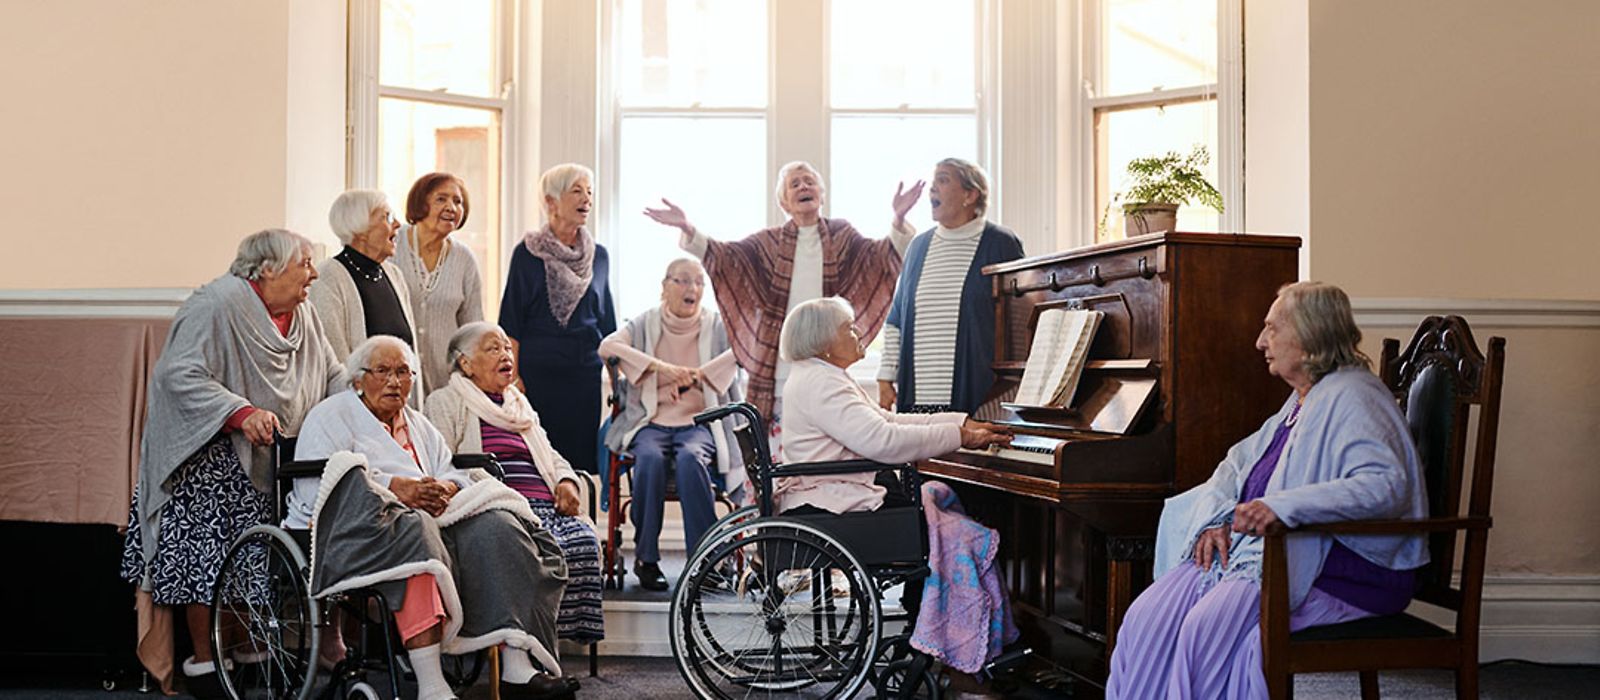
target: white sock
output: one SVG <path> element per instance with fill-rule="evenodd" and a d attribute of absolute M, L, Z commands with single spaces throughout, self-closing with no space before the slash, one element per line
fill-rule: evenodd
<path fill-rule="evenodd" d="M 195 662 L 195 657 L 191 656 L 182 661 L 182 670 L 184 675 L 190 677 L 194 677 L 212 673 L 216 670 L 215 661 L 211 662 L 199 663 Z"/>
<path fill-rule="evenodd" d="M 440 645 L 436 644 L 419 648 L 406 650 L 418 682 L 418 700 L 451 700 L 455 698 L 443 675 L 440 657 Z"/>
<path fill-rule="evenodd" d="M 501 675 L 501 680 L 509 683 L 524 684 L 529 682 L 537 672 L 526 651 L 503 644 L 500 645 Z"/>

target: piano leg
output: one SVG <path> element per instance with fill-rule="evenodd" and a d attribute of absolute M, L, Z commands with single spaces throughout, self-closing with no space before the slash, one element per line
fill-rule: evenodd
<path fill-rule="evenodd" d="M 1120 537 L 1112 536 L 1107 538 L 1108 565 L 1107 578 L 1107 617 L 1105 658 L 1108 663 L 1114 650 L 1122 621 L 1137 592 L 1136 586 L 1140 576 L 1148 580 L 1149 563 L 1153 560 L 1154 539 L 1149 537 Z"/>

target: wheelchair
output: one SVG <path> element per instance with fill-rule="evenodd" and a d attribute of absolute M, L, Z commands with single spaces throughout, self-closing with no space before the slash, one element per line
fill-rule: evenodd
<path fill-rule="evenodd" d="M 309 591 L 311 535 L 309 530 L 286 530 L 273 523 L 251 527 L 230 544 L 213 593 L 211 627 L 213 659 L 233 661 L 231 668 L 219 662 L 219 678 L 227 696 L 233 700 L 333 698 L 376 700 L 380 697 L 400 698 L 403 671 L 410 667 L 384 594 L 373 588 L 355 589 L 318 599 Z M 275 522 L 283 522 L 286 493 L 298 477 L 320 477 L 327 460 L 293 462 L 294 438 L 280 436 L 273 449 Z M 445 676 L 457 694 L 474 683 L 484 668 L 485 652 L 464 656 L 443 656 Z M 322 635 L 343 616 L 360 632 L 344 640 L 349 652 L 330 669 L 319 668 Z M 452 458 L 456 468 L 482 468 L 501 480 L 505 473 L 490 455 L 464 454 Z M 385 697 L 368 681 L 372 672 L 387 675 L 388 693 Z"/>
<path fill-rule="evenodd" d="M 854 698 L 870 683 L 878 697 L 941 697 L 944 687 L 930 657 L 912 649 L 909 642 L 922 582 L 930 574 L 926 525 L 920 498 L 920 478 L 909 465 L 889 465 L 863 460 L 773 466 L 767 444 L 761 415 L 748 403 L 738 403 L 707 410 L 694 418 L 701 424 L 739 413 L 748 423 L 737 432 L 758 501 L 753 511 L 737 511 L 718 522 L 691 555 L 672 597 L 669 615 L 671 649 L 681 674 L 698 698 L 726 698 L 778 694 L 788 697 Z M 869 513 L 777 515 L 774 503 L 774 480 L 785 476 L 897 472 L 900 506 L 887 505 Z M 884 610 L 882 595 L 897 586 L 905 586 L 905 610 Z M 887 625 L 902 623 L 902 630 L 889 634 Z"/>

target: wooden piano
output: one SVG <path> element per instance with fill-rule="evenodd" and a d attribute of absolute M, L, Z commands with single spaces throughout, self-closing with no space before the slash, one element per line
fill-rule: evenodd
<path fill-rule="evenodd" d="M 953 484 L 971 515 L 1001 533 L 1000 564 L 1024 638 L 1039 655 L 1093 683 L 1103 683 L 1117 627 L 1132 598 L 1149 583 L 1154 539 L 1163 499 L 1208 478 L 1229 447 L 1261 425 L 1290 392 L 1286 384 L 1270 375 L 1254 343 L 1278 287 L 1298 279 L 1298 237 L 1200 233 L 1160 233 L 986 267 L 997 311 L 995 385 L 980 415 L 1011 426 L 1017 436 L 1012 448 L 986 452 L 961 451 L 917 464 L 920 471 Z M 1057 412 L 1019 411 L 998 406 L 1016 393 L 1039 310 L 1056 306 L 1104 311 L 1072 406 Z"/>

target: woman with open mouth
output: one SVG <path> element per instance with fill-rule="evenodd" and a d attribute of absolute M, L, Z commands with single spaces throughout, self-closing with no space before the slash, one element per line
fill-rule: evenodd
<path fill-rule="evenodd" d="M 416 347 L 423 358 L 422 383 L 431 390 L 444 387 L 449 380 L 448 343 L 453 334 L 465 324 L 483 320 L 483 294 L 478 262 L 471 249 L 452 239 L 450 235 L 466 225 L 471 206 L 465 184 L 458 176 L 436 171 L 423 176 L 415 182 L 407 196 L 405 214 L 406 225 L 401 227 L 396 242 L 395 262 L 405 281 L 416 319 Z"/>
<path fill-rule="evenodd" d="M 779 227 L 764 229 L 736 242 L 714 240 L 693 227 L 682 209 L 663 198 L 664 209 L 647 208 L 644 213 L 654 221 L 681 230 L 680 247 L 704 261 L 739 364 L 750 373 L 749 399 L 768 420 L 773 458 L 781 461 L 782 390 L 790 365 L 779 358 L 778 339 L 787 313 L 803 302 L 827 296 L 843 296 L 857 311 L 857 321 L 864 342 L 870 343 L 887 316 L 904 252 L 912 237 L 903 221 L 922 193 L 923 182 L 897 191 L 893 200 L 896 224 L 886 238 L 875 240 L 864 237 L 845 220 L 821 216 L 827 190 L 818 171 L 808 163 L 796 160 L 779 169 L 775 197 L 789 220 Z"/>
<path fill-rule="evenodd" d="M 416 351 L 411 300 L 400 269 L 389 260 L 395 253 L 399 222 L 394 216 L 384 193 L 376 190 L 355 189 L 342 193 L 330 207 L 329 220 L 332 231 L 345 246 L 338 254 L 317 266 L 319 277 L 310 289 L 310 300 L 317 309 L 327 337 L 339 362 L 343 362 L 354 348 L 370 337 L 380 335 L 396 336 Z M 420 409 L 422 399 L 428 389 L 425 381 L 414 391 L 409 404 Z"/>

